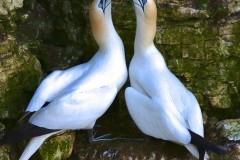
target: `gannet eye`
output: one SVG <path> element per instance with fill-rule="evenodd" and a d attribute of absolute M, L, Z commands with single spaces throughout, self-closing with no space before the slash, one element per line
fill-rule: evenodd
<path fill-rule="evenodd" d="M 147 0 L 142 0 L 143 7 L 147 2 Z"/>
<path fill-rule="evenodd" d="M 111 2 L 110 1 L 107 5 L 107 0 L 100 0 L 99 5 L 98 3 L 98 7 L 102 9 L 103 11 L 103 13 L 105 13 L 105 9 L 108 7 Z"/>
<path fill-rule="evenodd" d="M 98 5 L 99 8 L 103 9 L 103 0 L 101 0 Z"/>
<path fill-rule="evenodd" d="M 133 0 L 133 3 L 141 7 L 144 12 L 144 7 L 147 2 L 147 0 L 138 0 L 139 3 L 138 3 Z"/>

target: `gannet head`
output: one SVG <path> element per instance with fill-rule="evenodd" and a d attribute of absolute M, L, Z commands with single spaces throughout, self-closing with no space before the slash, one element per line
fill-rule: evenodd
<path fill-rule="evenodd" d="M 137 21 L 137 29 L 136 34 L 135 43 L 139 43 L 144 46 L 151 45 L 155 36 L 156 32 L 156 28 L 157 10 L 156 5 L 154 1 L 155 0 L 133 0 L 133 4 L 134 4 Z"/>
<path fill-rule="evenodd" d="M 115 30 L 112 23 L 111 8 L 111 0 L 94 0 L 91 5 L 90 8 L 89 14 L 90 18 L 90 23 L 93 35 L 96 41 L 100 47 L 102 47 L 108 43 L 109 43 L 109 38 Z"/>

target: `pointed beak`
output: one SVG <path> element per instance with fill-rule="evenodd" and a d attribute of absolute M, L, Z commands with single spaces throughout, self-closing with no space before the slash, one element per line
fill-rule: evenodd
<path fill-rule="evenodd" d="M 138 6 L 142 8 L 142 9 L 144 13 L 144 7 L 147 2 L 147 0 L 133 0 L 133 3 Z"/>
<path fill-rule="evenodd" d="M 99 5 L 98 3 L 98 7 L 102 9 L 104 14 L 106 9 L 111 3 L 111 0 L 100 0 Z"/>

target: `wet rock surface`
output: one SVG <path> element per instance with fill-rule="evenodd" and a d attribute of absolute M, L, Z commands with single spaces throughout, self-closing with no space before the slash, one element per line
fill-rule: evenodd
<path fill-rule="evenodd" d="M 237 111 L 237 105 L 233 104 L 238 100 L 239 93 L 237 88 L 239 79 L 239 72 L 235 70 L 239 65 L 239 52 L 235 43 L 239 39 L 235 36 L 239 29 L 239 18 L 230 14 L 223 14 L 222 12 L 228 11 L 229 9 L 227 4 L 221 4 L 215 5 L 215 11 L 212 10 L 212 4 L 197 4 L 201 1 L 197 2 L 193 1 L 181 4 L 181 1 L 170 1 L 170 3 L 163 1 L 158 4 L 159 11 L 158 18 L 158 30 L 156 38 L 156 42 L 167 60 L 169 68 L 185 82 L 186 86 L 196 94 L 202 106 L 206 106 L 214 108 L 235 108 Z M 186 19 L 180 18 L 185 17 Z"/>
<path fill-rule="evenodd" d="M 70 133 L 65 133 L 59 134 L 56 136 L 50 139 L 43 144 L 39 150 L 40 156 L 41 158 L 39 159 L 48 160 L 59 160 L 67 158 L 72 154 L 73 146 L 75 138 L 75 132 L 68 132 Z"/>
<path fill-rule="evenodd" d="M 23 5 L 23 0 L 3 0 L 1 1 L 0 2 L 0 15 L 6 15 L 11 11 L 17 8 L 21 8 Z"/>
<path fill-rule="evenodd" d="M 221 135 L 229 140 L 234 141 L 240 141 L 240 119 L 231 119 L 229 120 L 225 120 L 218 122 L 217 127 L 217 129 L 221 131 Z"/>
<path fill-rule="evenodd" d="M 22 113 L 24 109 L 23 105 L 27 105 L 31 97 L 33 91 L 38 84 L 42 75 L 42 72 L 40 64 L 37 58 L 29 52 L 27 44 L 18 44 L 13 36 L 8 35 L 7 40 L 0 44 L 1 55 L 0 56 L 0 84 L 1 88 L 0 97 L 0 118 L 3 119 L 12 118 L 10 119 L 18 118 Z"/>
<path fill-rule="evenodd" d="M 129 126 L 127 129 L 125 128 L 116 127 L 116 122 L 114 126 L 114 119 L 111 125 L 106 122 L 107 117 L 111 119 L 112 117 L 106 114 L 98 123 L 101 127 L 95 129 L 101 135 L 107 133 L 112 133 L 114 137 L 118 137 L 139 138 L 145 140 L 139 141 L 119 141 L 95 143 L 91 144 L 88 142 L 87 135 L 85 131 L 78 131 L 72 156 L 67 160 L 82 159 L 101 159 L 108 160 L 106 159 L 127 160 L 179 160 L 195 160 L 195 158 L 189 153 L 185 147 L 166 141 L 152 138 L 141 134 L 131 120 L 128 124 L 126 122 L 118 123 L 117 126 Z M 239 145 L 240 146 L 239 141 L 230 141 L 223 137 L 216 128 L 219 121 L 215 118 L 210 118 L 205 126 L 205 138 L 211 142 L 227 150 L 227 154 L 223 155 L 217 155 L 213 153 L 208 152 L 210 159 L 215 160 L 223 159 L 230 160 L 238 160 L 240 155 Z M 122 117 L 128 119 L 127 115 Z M 103 124 L 109 124 L 106 126 L 101 126 Z M 128 131 L 126 134 L 126 130 Z"/>
<path fill-rule="evenodd" d="M 2 160 L 10 160 L 9 152 L 9 148 L 11 147 L 8 146 L 3 146 L 5 147 L 1 147 L 0 150 L 0 156 Z"/>

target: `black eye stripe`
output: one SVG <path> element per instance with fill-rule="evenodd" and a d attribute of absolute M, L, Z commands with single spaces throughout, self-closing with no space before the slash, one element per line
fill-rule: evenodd
<path fill-rule="evenodd" d="M 135 4 L 141 7 L 143 10 L 144 12 L 144 6 L 147 2 L 147 0 L 138 0 L 139 4 L 134 1 L 132 2 Z"/>
<path fill-rule="evenodd" d="M 143 7 L 141 5 L 133 1 L 133 3 L 141 7 Z"/>
<path fill-rule="evenodd" d="M 138 0 L 141 6 L 143 7 L 147 2 L 147 0 Z"/>
<path fill-rule="evenodd" d="M 107 4 L 106 5 L 107 0 L 100 0 L 100 3 L 99 1 L 98 7 L 102 9 L 105 14 L 105 9 L 109 6 L 111 2 L 110 2 Z"/>
<path fill-rule="evenodd" d="M 144 6 L 147 2 L 147 0 L 142 0 Z"/>
<path fill-rule="evenodd" d="M 101 0 L 98 5 L 98 7 L 102 9 L 103 7 L 103 0 Z"/>

